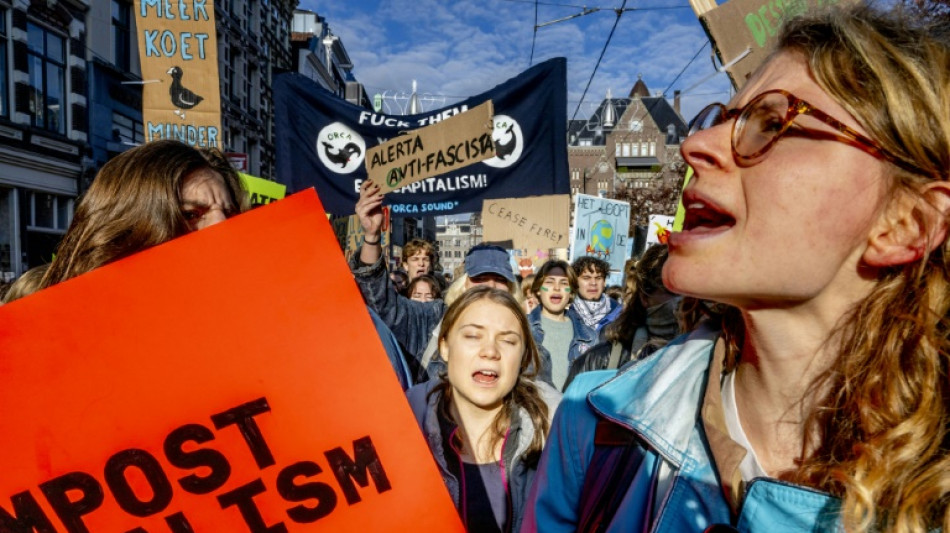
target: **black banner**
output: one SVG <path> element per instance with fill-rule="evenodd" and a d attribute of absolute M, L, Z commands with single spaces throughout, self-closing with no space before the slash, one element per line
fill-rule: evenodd
<path fill-rule="evenodd" d="M 275 114 L 277 127 L 277 179 L 288 187 L 288 194 L 314 186 L 327 212 L 338 215 L 353 214 L 360 184 L 366 179 L 365 160 L 367 148 L 378 145 L 403 132 L 434 124 L 489 100 L 493 100 L 495 157 L 460 169 L 411 184 L 387 195 L 386 204 L 392 207 L 392 216 L 440 215 L 480 211 L 483 199 L 518 197 L 570 193 L 566 133 L 566 59 L 555 58 L 535 66 L 489 91 L 447 107 L 416 115 L 385 115 L 348 103 L 302 75 L 294 73 L 277 75 L 274 85 Z"/>

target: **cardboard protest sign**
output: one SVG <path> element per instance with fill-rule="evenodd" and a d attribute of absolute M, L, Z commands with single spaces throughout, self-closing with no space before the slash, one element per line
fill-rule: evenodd
<path fill-rule="evenodd" d="M 674 216 L 662 215 L 649 215 L 648 220 L 648 226 L 646 244 L 648 247 L 656 244 L 667 244 L 669 239 L 670 234 L 673 230 Z"/>
<path fill-rule="evenodd" d="M 175 139 L 193 146 L 223 147 L 220 116 L 221 111 L 214 9 L 214 2 L 207 0 L 135 0 L 136 28 L 143 86 L 143 117 L 146 140 Z"/>
<path fill-rule="evenodd" d="M 383 193 L 387 193 L 410 184 L 491 158 L 495 156 L 492 134 L 494 127 L 492 120 L 493 110 L 492 102 L 489 100 L 477 106 L 447 119 L 396 137 L 380 145 L 367 149 L 365 161 L 367 176 L 380 186 Z"/>
<path fill-rule="evenodd" d="M 782 25 L 787 20 L 803 14 L 812 9 L 848 3 L 855 0 L 730 0 L 707 11 L 710 3 L 693 0 L 692 4 L 718 55 L 736 88 L 741 88 L 749 77 L 768 55 Z"/>
<path fill-rule="evenodd" d="M 614 271 L 622 271 L 627 257 L 625 252 L 629 235 L 630 206 L 627 202 L 602 198 L 578 193 L 575 197 L 573 236 L 570 254 L 570 260 L 587 255 L 599 257 L 608 262 Z"/>
<path fill-rule="evenodd" d="M 344 246 L 344 252 L 345 256 L 348 261 L 363 243 L 364 232 L 357 215 L 351 215 L 346 218 L 346 230 Z M 383 221 L 381 229 L 380 244 L 384 255 L 386 259 L 385 263 L 389 264 L 391 248 L 391 213 L 388 206 L 383 206 Z"/>
<path fill-rule="evenodd" d="M 300 531 L 405 531 L 464 531 L 457 514 L 396 379 L 314 192 L 310 190 L 127 258 L 0 308 L 0 375 L 5 386 L 0 387 L 0 529 L 7 531 L 183 532 Z"/>
<path fill-rule="evenodd" d="M 254 206 L 264 205 L 280 199 L 284 198 L 286 194 L 286 185 L 254 176 L 249 174 L 238 172 L 248 192 L 251 205 Z"/>
<path fill-rule="evenodd" d="M 481 220 L 483 227 L 483 240 L 490 242 L 511 240 L 515 249 L 546 250 L 554 248 L 567 248 L 569 244 L 569 217 L 570 195 L 549 195 L 514 199 L 484 200 L 481 214 Z"/>

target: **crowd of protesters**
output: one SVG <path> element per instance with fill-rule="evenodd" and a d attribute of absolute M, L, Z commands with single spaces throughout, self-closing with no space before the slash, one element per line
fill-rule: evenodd
<path fill-rule="evenodd" d="M 419 239 L 405 244 L 400 268 L 388 271 L 381 245 L 384 195 L 373 181 L 363 182 L 355 209 L 365 236 L 349 267 L 461 518 L 468 531 L 950 531 L 950 268 L 947 246 L 950 209 L 950 24 L 861 4 L 793 19 L 782 28 L 776 48 L 728 105 L 711 104 L 694 119 L 680 152 L 695 174 L 684 191 L 684 228 L 628 265 L 624 288 L 606 288 L 610 267 L 604 260 L 588 256 L 513 269 L 509 251 L 490 243 L 473 246 L 455 277 L 438 272 L 435 246 Z M 247 209 L 247 197 L 237 174 L 219 152 L 158 140 L 127 151 L 106 163 L 81 201 L 52 263 L 28 271 L 2 295 L 6 303 L 187 233 L 211 226 Z"/>

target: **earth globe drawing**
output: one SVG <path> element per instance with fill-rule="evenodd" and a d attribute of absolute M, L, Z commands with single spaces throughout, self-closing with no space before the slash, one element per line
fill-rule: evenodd
<path fill-rule="evenodd" d="M 606 220 L 599 220 L 592 226 L 590 240 L 591 247 L 596 252 L 609 253 L 613 247 L 614 241 L 614 231 L 612 225 Z"/>

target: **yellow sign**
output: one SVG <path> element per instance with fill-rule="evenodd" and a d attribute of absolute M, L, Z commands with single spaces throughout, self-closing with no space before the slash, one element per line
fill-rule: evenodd
<path fill-rule="evenodd" d="M 672 229 L 673 232 L 677 232 L 682 231 L 683 224 L 685 216 L 685 210 L 682 199 L 683 192 L 688 184 L 694 173 L 692 167 L 687 167 L 687 171 L 684 179 L 683 188 L 680 192 L 680 198 L 673 224 Z"/>
<path fill-rule="evenodd" d="M 280 199 L 284 198 L 286 194 L 286 185 L 243 173 L 238 172 L 248 192 L 252 206 L 264 205 Z"/>
<path fill-rule="evenodd" d="M 493 106 L 490 100 L 469 110 L 432 125 L 409 132 L 367 150 L 365 161 L 368 177 L 381 187 L 383 194 L 410 184 L 494 157 L 495 151 L 492 139 L 493 125 Z"/>
<path fill-rule="evenodd" d="M 220 97 L 214 12 L 214 2 L 207 0 L 135 0 L 137 35 L 143 83 L 143 115 L 146 140 L 175 139 L 193 146 L 221 148 L 223 143 L 220 121 Z"/>

